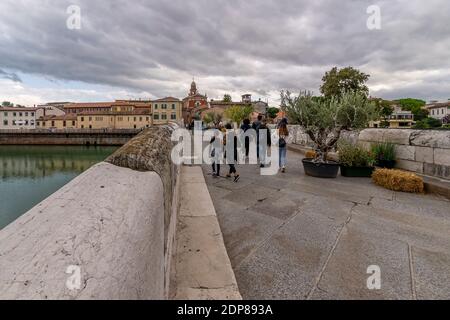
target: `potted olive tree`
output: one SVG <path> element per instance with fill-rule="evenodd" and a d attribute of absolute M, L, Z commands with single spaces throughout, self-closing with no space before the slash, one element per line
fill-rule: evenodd
<path fill-rule="evenodd" d="M 327 157 L 328 153 L 334 150 L 340 138 L 341 134 L 344 130 L 353 130 L 367 127 L 369 122 L 377 118 L 377 113 L 375 104 L 369 101 L 365 94 L 356 92 L 347 92 L 338 97 L 325 98 L 321 97 L 313 97 L 311 93 L 306 91 L 302 92 L 297 96 L 293 96 L 289 91 L 282 91 L 281 96 L 282 100 L 282 104 L 291 122 L 298 124 L 302 127 L 304 131 L 314 143 L 316 154 L 315 158 L 307 158 L 303 160 L 304 169 L 306 174 L 311 176 L 325 178 L 335 178 L 339 170 L 339 164 L 333 161 L 329 161 Z"/>

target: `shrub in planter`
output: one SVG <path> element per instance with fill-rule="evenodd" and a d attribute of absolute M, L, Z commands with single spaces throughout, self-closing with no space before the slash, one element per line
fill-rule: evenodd
<path fill-rule="evenodd" d="M 313 159 L 304 158 L 303 162 L 306 174 L 319 177 L 336 177 L 339 169 L 339 164 L 335 162 L 329 161 L 327 156 L 335 147 L 341 135 L 341 131 L 363 128 L 367 127 L 369 121 L 377 119 L 378 117 L 375 104 L 369 100 L 363 93 L 353 92 L 347 92 L 338 97 L 333 97 L 328 99 L 313 97 L 310 92 L 300 92 L 299 96 L 294 96 L 288 91 L 281 91 L 282 106 L 292 124 L 299 124 L 314 143 L 316 155 Z"/>
<path fill-rule="evenodd" d="M 391 143 L 386 142 L 384 143 L 378 143 L 373 145 L 372 147 L 372 151 L 375 156 L 376 164 L 377 166 L 390 169 L 394 168 L 396 163 L 395 150 L 395 145 Z"/>
<path fill-rule="evenodd" d="M 378 185 L 394 191 L 398 191 L 414 193 L 424 193 L 424 184 L 422 178 L 413 173 L 395 169 L 376 169 L 373 174 L 372 177 L 373 182 Z"/>
<path fill-rule="evenodd" d="M 374 167 L 375 159 L 372 153 L 366 150 L 361 147 L 351 144 L 347 142 L 340 142 L 338 148 L 341 171 L 341 175 L 348 177 L 370 177 L 374 171 Z"/>

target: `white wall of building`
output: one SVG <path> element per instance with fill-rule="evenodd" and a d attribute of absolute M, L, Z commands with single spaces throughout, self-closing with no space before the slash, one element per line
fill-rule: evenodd
<path fill-rule="evenodd" d="M 37 109 L 33 108 L 0 108 L 0 129 L 17 129 L 15 130 L 24 129 L 36 129 L 36 117 Z"/>
<path fill-rule="evenodd" d="M 450 106 L 443 106 L 441 107 L 430 107 L 429 110 L 430 113 L 430 117 L 441 120 L 445 117 L 450 114 Z"/>

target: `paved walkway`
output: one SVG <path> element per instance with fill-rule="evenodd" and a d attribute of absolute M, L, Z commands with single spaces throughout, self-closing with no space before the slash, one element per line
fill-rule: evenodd
<path fill-rule="evenodd" d="M 238 166 L 242 179 L 236 184 L 224 178 L 211 178 L 209 165 L 202 168 L 219 219 L 225 242 L 243 299 L 429 299 L 450 298 L 450 202 L 435 195 L 417 195 L 393 192 L 374 186 L 368 178 L 341 178 L 325 180 L 304 176 L 300 154 L 289 152 L 289 165 L 287 173 L 268 177 L 260 176 L 258 166 Z M 367 268 L 372 265 L 380 266 L 381 273 L 381 290 L 371 290 L 367 289 Z"/>

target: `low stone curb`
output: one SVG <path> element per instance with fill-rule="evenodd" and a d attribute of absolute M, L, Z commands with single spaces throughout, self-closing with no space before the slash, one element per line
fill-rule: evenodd
<path fill-rule="evenodd" d="M 181 172 L 181 202 L 176 235 L 175 269 L 171 277 L 171 285 L 172 291 L 170 297 L 176 300 L 242 300 L 228 254 L 225 247 L 223 237 L 212 200 L 205 182 L 201 167 L 193 167 L 183 166 Z"/>

